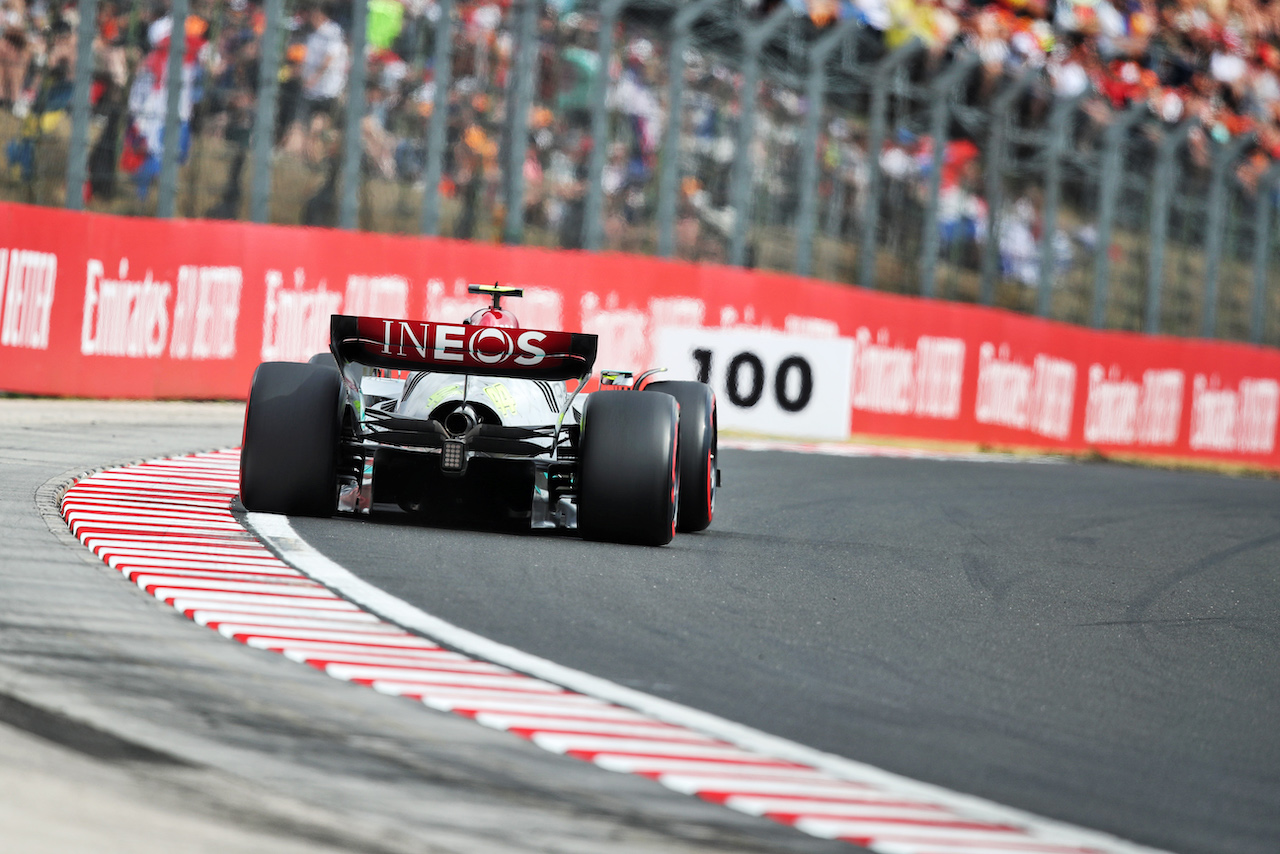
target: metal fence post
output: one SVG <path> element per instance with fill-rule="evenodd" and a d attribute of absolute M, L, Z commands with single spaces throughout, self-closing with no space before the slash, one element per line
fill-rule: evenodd
<path fill-rule="evenodd" d="M 809 52 L 810 69 L 806 82 L 806 116 L 799 143 L 801 160 L 799 175 L 799 193 L 796 223 L 796 253 L 794 269 L 797 275 L 808 276 L 812 271 L 812 260 L 816 215 L 818 172 L 818 157 L 817 144 L 824 103 L 827 78 L 825 65 L 830 55 L 842 42 L 851 29 L 861 24 L 856 17 L 849 17 L 840 22 L 813 45 Z"/>
<path fill-rule="evenodd" d="M 1160 317 L 1164 259 L 1173 189 L 1177 174 L 1176 154 L 1190 132 L 1199 123 L 1194 119 L 1188 119 L 1168 132 L 1158 147 L 1157 162 L 1154 174 L 1149 242 L 1150 248 L 1146 310 L 1144 329 L 1147 333 L 1155 334 L 1160 331 L 1161 321 Z"/>
<path fill-rule="evenodd" d="M 1036 316 L 1049 317 L 1056 262 L 1054 243 L 1057 231 L 1058 211 L 1061 200 L 1062 158 L 1067 146 L 1068 125 L 1080 101 L 1079 97 L 1057 100 L 1050 118 L 1050 134 L 1045 183 L 1044 207 L 1040 240 L 1040 252 L 1036 306 Z"/>
<path fill-rule="evenodd" d="M 361 180 L 362 144 L 361 124 L 364 117 L 366 102 L 365 83 L 366 79 L 367 3 L 358 1 L 352 4 L 352 22 L 350 38 L 350 70 L 348 78 L 348 95 L 343 132 L 342 188 L 339 206 L 339 228 L 354 229 L 358 226 L 359 194 Z"/>
<path fill-rule="evenodd" d="M 928 198 L 925 208 L 922 239 L 923 245 L 921 294 L 928 298 L 934 297 L 936 285 L 936 271 L 941 242 L 938 223 L 938 210 L 941 182 L 941 173 L 947 144 L 948 130 L 947 121 L 950 115 L 950 105 L 948 99 L 953 89 L 965 80 L 978 61 L 977 55 L 966 52 L 953 60 L 951 66 L 935 80 L 931 88 L 932 105 L 930 127 L 933 148 L 932 155 L 932 169 L 929 177 Z"/>
<path fill-rule="evenodd" d="M 866 196 L 861 205 L 861 213 L 857 285 L 873 289 L 875 282 L 875 260 L 880 191 L 883 173 L 879 165 L 881 150 L 886 133 L 889 86 L 893 74 L 924 47 L 918 39 L 913 37 L 909 42 L 901 46 L 880 61 L 874 72 L 869 135 L 867 149 L 869 176 Z"/>
<path fill-rule="evenodd" d="M 721 0 L 698 0 L 678 10 L 674 17 L 671 29 L 670 55 L 668 62 L 668 112 L 659 170 L 657 209 L 657 255 L 668 258 L 674 254 L 674 239 L 678 175 L 679 143 L 682 126 L 682 109 L 684 74 L 684 54 L 688 47 L 690 31 L 693 25 L 706 11 Z"/>
<path fill-rule="evenodd" d="M 159 181 L 157 216 L 165 219 L 174 217 L 176 195 L 177 172 L 180 149 L 181 128 L 179 115 L 181 94 L 183 86 L 183 70 L 186 48 L 186 22 L 189 7 L 188 0 L 173 0 L 170 12 L 171 28 L 166 69 L 167 77 L 167 102 L 162 144 L 163 148 Z"/>
<path fill-rule="evenodd" d="M 509 106 L 511 118 L 507 170 L 510 192 L 507 199 L 503 230 L 503 241 L 509 245 L 519 245 L 523 239 L 524 215 L 524 162 L 526 154 L 528 130 L 528 115 L 532 98 L 536 68 L 535 60 L 540 44 L 537 27 L 539 0 L 523 0 L 520 9 L 519 27 L 517 40 L 518 50 L 511 72 L 515 75 L 514 97 Z M 607 73 L 607 64 L 601 68 L 603 73 Z"/>
<path fill-rule="evenodd" d="M 843 213 L 845 208 L 846 182 L 842 180 L 834 180 L 832 190 L 827 206 L 824 233 L 828 238 L 835 240 L 839 238 L 843 225 Z"/>
<path fill-rule="evenodd" d="M 586 196 L 584 200 L 583 247 L 590 251 L 598 251 L 603 244 L 604 194 L 602 177 L 605 163 L 608 126 L 607 96 L 609 88 L 609 71 L 613 49 L 615 24 L 626 0 L 604 0 L 599 11 L 600 19 L 597 47 L 599 67 L 591 94 L 591 128 L 592 146 L 589 158 Z"/>
<path fill-rule="evenodd" d="M 90 104 L 90 89 L 93 71 L 92 46 L 96 20 L 96 0 L 79 0 L 78 6 L 79 24 L 77 34 L 77 57 L 72 102 L 72 129 L 69 144 L 69 160 L 64 205 L 71 210 L 78 211 L 83 209 L 87 166 Z"/>
<path fill-rule="evenodd" d="M 1036 71 L 1029 68 L 994 99 L 991 114 L 991 126 L 987 157 L 984 167 L 985 189 L 988 211 L 988 226 L 982 261 L 982 274 L 980 286 L 980 304 L 990 305 L 994 302 L 995 282 L 1000 270 L 999 247 L 1001 223 L 1003 216 L 1003 175 L 1008 133 L 1012 122 L 1010 113 L 1019 97 L 1026 92 L 1036 78 Z"/>
<path fill-rule="evenodd" d="M 1102 328 L 1105 324 L 1105 314 L 1109 297 L 1111 236 L 1123 178 L 1123 161 L 1128 135 L 1136 123 L 1149 112 L 1146 102 L 1136 102 L 1119 116 L 1115 117 L 1105 136 L 1106 152 L 1103 158 L 1099 189 L 1099 211 L 1097 227 L 1097 247 L 1095 255 L 1095 278 L 1091 317 L 1092 328 Z"/>
<path fill-rule="evenodd" d="M 749 224 L 753 173 L 750 152 L 751 139 L 754 134 L 754 115 L 758 96 L 759 58 L 764 45 L 794 13 L 786 3 L 777 6 L 763 22 L 746 30 L 743 36 L 744 45 L 742 89 L 739 94 L 739 115 L 729 189 L 730 205 L 734 215 L 729 250 L 728 264 L 742 266 L 746 259 L 746 247 Z"/>
<path fill-rule="evenodd" d="M 1255 214 L 1252 303 L 1250 334 L 1250 341 L 1255 344 L 1261 344 L 1264 336 L 1266 311 L 1265 301 L 1271 245 L 1271 217 L 1280 187 L 1280 163 L 1272 165 L 1258 180 L 1256 193 Z"/>
<path fill-rule="evenodd" d="M 265 0 L 264 8 L 265 20 L 261 43 L 261 54 L 258 84 L 258 97 L 255 109 L 253 148 L 253 174 L 250 205 L 250 220 L 255 223 L 268 222 L 272 182 L 272 153 L 274 144 L 276 113 L 279 87 L 280 35 L 283 0 Z"/>
<path fill-rule="evenodd" d="M 442 176 L 451 85 L 453 18 L 454 0 L 438 0 L 439 17 L 434 35 L 434 48 L 432 56 L 433 77 L 435 86 L 432 109 L 428 126 L 425 156 L 424 188 L 419 229 L 422 235 L 435 236 L 439 234 L 440 200 L 439 186 Z"/>
<path fill-rule="evenodd" d="M 1254 134 L 1246 133 L 1217 148 L 1214 153 L 1211 175 L 1211 185 L 1208 206 L 1208 229 L 1205 246 L 1206 258 L 1201 337 L 1208 338 L 1216 337 L 1219 276 L 1225 240 L 1225 230 L 1227 211 L 1227 167 L 1236 160 L 1245 147 L 1254 141 Z"/>

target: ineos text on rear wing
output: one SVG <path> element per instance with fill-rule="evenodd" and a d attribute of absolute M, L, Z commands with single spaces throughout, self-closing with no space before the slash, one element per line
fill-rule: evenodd
<path fill-rule="evenodd" d="M 333 315 L 331 319 L 331 348 L 339 361 L 397 370 L 432 371 L 451 373 L 469 373 L 548 380 L 564 380 L 581 378 L 591 373 L 597 349 L 597 335 L 526 329 L 514 329 L 386 318 Z"/>

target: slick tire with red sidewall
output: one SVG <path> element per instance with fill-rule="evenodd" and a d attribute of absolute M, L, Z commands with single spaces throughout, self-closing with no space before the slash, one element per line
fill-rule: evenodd
<path fill-rule="evenodd" d="M 333 367 L 287 362 L 261 363 L 253 376 L 246 412 L 240 465 L 240 498 L 247 510 L 307 516 L 328 516 L 335 512 L 337 495 L 337 467 L 340 433 L 342 400 L 341 375 Z"/>
<path fill-rule="evenodd" d="M 589 397 L 583 414 L 577 514 L 579 532 L 587 539 L 665 546 L 674 536 L 679 495 L 678 446 L 678 405 L 673 396 L 646 391 L 599 391 Z"/>
<path fill-rule="evenodd" d="M 681 489 L 679 501 L 678 530 L 682 532 L 694 532 L 706 529 L 712 521 L 718 480 L 718 430 L 715 394 L 707 384 L 693 381 L 662 381 L 649 383 L 644 390 L 672 395 L 679 403 L 679 465 Z"/>

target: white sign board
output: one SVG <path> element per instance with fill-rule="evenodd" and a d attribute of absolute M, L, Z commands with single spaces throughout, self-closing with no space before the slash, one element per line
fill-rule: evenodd
<path fill-rule="evenodd" d="M 800 438 L 845 439 L 850 435 L 850 387 L 853 341 L 846 338 L 806 338 L 765 330 L 737 328 L 697 328 L 677 327 L 658 330 L 652 365 L 670 369 L 653 379 L 682 379 L 708 382 L 717 394 L 719 426 L 778 436 Z"/>

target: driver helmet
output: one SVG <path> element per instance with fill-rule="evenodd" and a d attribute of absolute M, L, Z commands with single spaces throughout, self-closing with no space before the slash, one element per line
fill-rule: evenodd
<path fill-rule="evenodd" d="M 519 322 L 514 313 L 500 308 L 491 307 L 478 310 L 471 315 L 465 323 L 472 326 L 507 328 L 512 329 L 519 328 Z"/>

